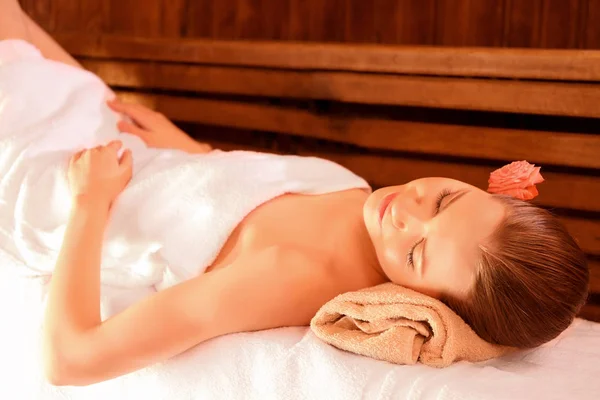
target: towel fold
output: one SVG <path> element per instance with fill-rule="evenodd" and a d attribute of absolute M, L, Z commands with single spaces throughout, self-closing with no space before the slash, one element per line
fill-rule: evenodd
<path fill-rule="evenodd" d="M 500 356 L 515 349 L 489 343 L 480 338 L 460 317 L 439 300 L 391 283 L 387 283 L 378 286 L 340 295 L 324 305 L 311 321 L 311 329 L 320 339 L 338 348 L 361 355 L 398 364 L 413 364 L 417 362 L 436 367 L 444 367 L 461 360 L 476 362 Z"/>

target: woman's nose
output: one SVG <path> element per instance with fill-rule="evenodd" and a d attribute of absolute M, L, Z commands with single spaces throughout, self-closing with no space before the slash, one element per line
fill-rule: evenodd
<path fill-rule="evenodd" d="M 426 223 L 414 209 L 411 210 L 409 205 L 400 203 L 396 205 L 396 207 L 392 208 L 392 223 L 398 230 L 417 236 L 422 236 L 425 230 Z"/>
<path fill-rule="evenodd" d="M 402 194 L 402 198 L 404 202 L 409 203 L 408 206 L 412 206 L 421 205 L 423 198 L 422 194 L 417 185 L 407 185 L 406 189 Z"/>

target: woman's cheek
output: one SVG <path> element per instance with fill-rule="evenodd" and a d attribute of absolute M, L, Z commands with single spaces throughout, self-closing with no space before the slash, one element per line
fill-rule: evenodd
<path fill-rule="evenodd" d="M 405 260 L 398 248 L 395 248 L 390 246 L 386 246 L 384 250 L 384 258 L 387 264 L 395 267 L 397 266 L 401 266 Z"/>

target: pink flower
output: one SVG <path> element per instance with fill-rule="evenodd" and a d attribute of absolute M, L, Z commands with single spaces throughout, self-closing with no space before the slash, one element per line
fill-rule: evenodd
<path fill-rule="evenodd" d="M 498 194 L 509 195 L 522 200 L 530 200 L 534 198 L 539 194 L 535 185 L 544 181 L 540 173 L 541 167 L 536 167 L 526 161 L 517 161 L 507 165 L 495 171 L 490 174 L 488 192 Z"/>

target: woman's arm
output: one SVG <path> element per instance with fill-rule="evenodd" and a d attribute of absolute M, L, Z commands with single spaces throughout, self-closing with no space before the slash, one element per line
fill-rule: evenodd
<path fill-rule="evenodd" d="M 148 297 L 96 326 L 71 333 L 68 341 L 62 341 L 61 346 L 53 349 L 50 354 L 61 354 L 58 364 L 50 365 L 48 377 L 54 385 L 88 385 L 123 375 L 170 358 L 212 338 L 232 333 L 254 331 L 286 326 L 300 326 L 308 324 L 321 305 L 337 295 L 308 262 L 305 257 L 292 255 L 286 250 L 270 248 L 244 260 L 240 260 L 225 268 L 201 275 Z"/>
<path fill-rule="evenodd" d="M 67 348 L 77 350 L 77 346 L 71 346 L 79 335 L 100 323 L 100 265 L 102 241 L 112 202 L 127 184 L 131 176 L 132 157 L 130 151 L 125 151 L 120 160 L 117 155 L 122 143 L 115 141 L 107 145 L 79 152 L 71 158 L 68 172 L 72 195 L 72 207 L 63 242 L 51 281 L 44 323 L 44 358 L 46 370 L 51 372 L 50 380 L 55 380 L 55 376 L 64 374 L 62 369 L 72 357 L 72 353 L 61 351 Z"/>
<path fill-rule="evenodd" d="M 44 328 L 44 350 L 46 374 L 50 382 L 56 385 L 87 385 L 116 377 L 169 358 L 213 337 L 235 332 L 260 330 L 283 326 L 307 325 L 320 306 L 338 294 L 337 287 L 321 268 L 314 268 L 315 260 L 295 250 L 270 248 L 249 257 L 240 259 L 228 267 L 198 276 L 147 298 L 105 321 L 100 321 L 100 270 L 102 239 L 109 215 L 110 205 L 127 183 L 131 160 L 127 155 L 117 164 L 118 143 L 85 152 L 74 157 L 69 170 L 69 178 L 75 198 L 62 249 L 51 281 Z"/>

